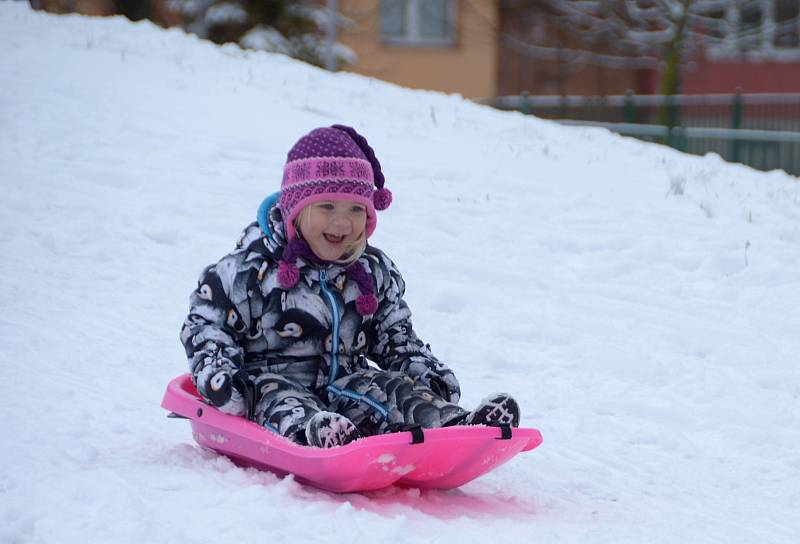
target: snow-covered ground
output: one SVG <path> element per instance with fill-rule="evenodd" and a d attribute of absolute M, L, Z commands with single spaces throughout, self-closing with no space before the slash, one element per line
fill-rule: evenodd
<path fill-rule="evenodd" d="M 23 3 L 0 5 L 0 362 L 4 383 L 0 456 L 0 543 L 317 542 L 588 542 L 795 543 L 800 536 L 800 181 L 781 172 L 762 173 L 712 157 L 696 158 L 594 129 L 564 127 L 518 114 L 493 111 L 452 96 L 408 90 L 346 73 L 332 75 L 280 56 L 217 46 L 145 23 L 34 13 Z M 168 420 L 159 405 L 166 381 L 187 369 L 177 336 L 198 272 L 230 249 L 263 196 L 277 189 L 287 149 L 311 127 L 349 123 L 368 136 L 384 166 L 396 204 L 381 216 L 374 243 L 388 252 L 404 272 L 418 333 L 460 376 L 467 407 L 494 390 L 508 390 L 522 401 L 524 425 L 541 429 L 545 444 L 458 490 L 430 492 L 395 488 L 365 495 L 331 495 L 267 473 L 245 470 L 193 444 L 187 422 Z"/>

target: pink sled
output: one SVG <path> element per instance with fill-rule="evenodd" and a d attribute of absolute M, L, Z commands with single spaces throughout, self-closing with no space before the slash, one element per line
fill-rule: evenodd
<path fill-rule="evenodd" d="M 447 489 L 458 487 L 496 468 L 521 452 L 532 450 L 543 442 L 539 430 L 528 428 L 461 426 L 425 430 L 421 432 L 401 432 L 364 438 L 341 447 L 323 449 L 298 445 L 242 417 L 225 414 L 201 400 L 188 373 L 175 378 L 168 384 L 161 406 L 177 417 L 189 418 L 195 442 L 230 458 L 237 465 L 270 471 L 280 475 L 291 474 L 300 482 L 330 491 L 343 493 L 375 490 L 394 485 L 406 487 Z"/>

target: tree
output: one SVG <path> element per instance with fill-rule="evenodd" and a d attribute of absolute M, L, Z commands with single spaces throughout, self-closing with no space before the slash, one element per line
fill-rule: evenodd
<path fill-rule="evenodd" d="M 662 63 L 660 93 L 666 95 L 678 94 L 681 86 L 680 69 L 690 54 L 697 46 L 722 45 L 730 32 L 730 21 L 725 16 L 725 8 L 738 0 L 552 0 L 555 8 L 566 18 L 570 27 L 575 30 L 583 43 L 590 46 L 600 43 L 609 46 L 619 54 L 630 57 L 656 57 Z"/>
<path fill-rule="evenodd" d="M 543 83 L 555 83 L 559 94 L 564 94 L 566 81 L 569 75 L 590 66 L 606 69 L 658 69 L 659 59 L 644 52 L 634 54 L 628 49 L 617 47 L 614 39 L 603 40 L 603 35 L 581 36 L 574 13 L 565 11 L 555 0 L 501 0 L 501 8 L 499 35 L 501 47 L 515 54 L 506 58 L 506 64 L 512 64 L 516 55 L 539 61 L 519 72 L 518 79 L 527 80 L 527 85 L 539 86 Z M 597 70 L 598 85 L 602 90 L 606 70 Z"/>
<path fill-rule="evenodd" d="M 331 16 L 335 18 L 335 24 L 343 27 L 348 21 L 337 14 L 332 14 L 321 4 L 307 0 L 169 0 L 168 7 L 181 13 L 187 30 L 217 43 L 236 43 L 246 48 L 281 53 L 324 67 L 331 46 L 337 66 L 355 61 L 355 54 L 340 43 L 329 44 L 324 37 Z"/>
<path fill-rule="evenodd" d="M 504 4 L 528 6 L 532 9 L 546 10 L 557 28 L 565 29 L 577 48 L 564 48 L 560 43 L 556 46 L 529 41 L 519 46 L 528 48 L 530 54 L 545 58 L 557 51 L 558 58 L 570 62 L 580 59 L 583 63 L 619 67 L 658 67 L 661 73 L 660 94 L 671 96 L 681 91 L 681 71 L 693 52 L 699 49 L 729 56 L 754 53 L 771 53 L 783 43 L 796 47 L 800 36 L 798 0 L 506 0 Z M 669 109 L 661 109 L 659 122 L 671 125 L 676 120 L 668 118 Z"/>
<path fill-rule="evenodd" d="M 73 0 L 29 0 L 31 7 L 57 13 L 77 12 L 92 15 L 106 15 L 121 14 L 132 20 L 149 19 L 163 26 L 181 25 L 188 31 L 219 44 L 234 42 L 245 48 L 281 53 L 321 66 L 326 66 L 332 69 L 355 61 L 355 55 L 350 49 L 335 41 L 336 28 L 350 25 L 350 21 L 332 9 L 328 9 L 317 0 L 95 0 L 91 2 L 77 2 Z M 328 0 L 329 4 L 335 6 L 334 0 Z"/>

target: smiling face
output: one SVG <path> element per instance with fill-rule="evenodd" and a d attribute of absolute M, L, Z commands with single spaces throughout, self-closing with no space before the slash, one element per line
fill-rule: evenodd
<path fill-rule="evenodd" d="M 337 261 L 346 257 L 364 238 L 367 219 L 367 212 L 364 205 L 353 201 L 341 200 L 324 200 L 313 203 L 301 212 L 297 226 L 300 233 L 317 257 L 326 261 Z"/>

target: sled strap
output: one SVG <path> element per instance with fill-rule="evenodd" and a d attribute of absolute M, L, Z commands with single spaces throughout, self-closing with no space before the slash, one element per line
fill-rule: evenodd
<path fill-rule="evenodd" d="M 415 444 L 424 443 L 424 434 L 423 430 L 421 426 L 417 424 L 413 425 L 409 425 L 403 428 L 407 431 L 412 433 L 412 440 L 411 444 Z"/>
<path fill-rule="evenodd" d="M 507 423 L 501 423 L 497 425 L 501 431 L 501 437 L 498 439 L 507 440 L 512 439 L 512 434 L 511 425 Z"/>
<path fill-rule="evenodd" d="M 233 377 L 234 385 L 240 392 L 244 398 L 244 402 L 246 411 L 246 419 L 254 422 L 256 405 L 256 397 L 255 384 L 247 377 L 246 373 L 241 373 L 237 372 Z"/>

